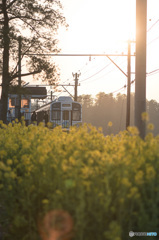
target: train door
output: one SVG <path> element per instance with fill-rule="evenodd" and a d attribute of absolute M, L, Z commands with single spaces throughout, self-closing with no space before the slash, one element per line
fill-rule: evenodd
<path fill-rule="evenodd" d="M 69 110 L 63 110 L 62 113 L 62 127 L 65 128 L 69 128 L 71 125 L 71 111 Z"/>

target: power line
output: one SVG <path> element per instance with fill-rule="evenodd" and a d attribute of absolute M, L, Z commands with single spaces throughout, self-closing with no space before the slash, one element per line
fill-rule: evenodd
<path fill-rule="evenodd" d="M 148 32 L 159 22 L 159 18 L 147 31 Z"/>
<path fill-rule="evenodd" d="M 83 77 L 83 75 L 84 75 L 93 69 L 95 72 L 95 68 L 98 69 L 99 69 L 100 65 L 101 67 L 101 61 L 100 63 L 96 63 L 92 66 L 91 66 L 92 64 L 91 65 L 88 63 L 86 63 L 85 67 L 88 66 L 90 66 L 92 68 L 87 69 L 83 74 L 81 69 L 80 71 Z M 93 58 L 94 61 L 96 58 Z M 118 58 L 117 56 L 115 59 Z M 105 60 L 105 58 L 103 59 Z M 90 60 L 88 61 L 90 62 Z M 91 61 L 92 63 L 92 59 Z M 106 61 L 104 61 L 104 62 L 105 62 Z"/>
<path fill-rule="evenodd" d="M 90 82 L 88 83 L 93 82 L 105 77 L 106 76 L 114 70 L 114 69 L 113 67 L 110 71 L 105 73 L 105 74 L 100 77 L 96 78 L 94 80 L 88 81 Z M 85 81 L 84 84 L 86 83 Z"/>
<path fill-rule="evenodd" d="M 82 77 L 84 75 L 93 69 L 94 71 L 95 66 L 97 70 L 100 65 L 101 67 L 101 63 L 99 64 L 96 63 L 92 66 L 89 65 L 89 63 L 86 63 L 86 66 L 84 67 L 89 66 L 91 67 L 85 71 L 86 72 L 82 73 Z M 79 71 L 82 72 L 82 70 Z"/>
<path fill-rule="evenodd" d="M 107 72 L 103 75 L 99 77 L 94 80 L 90 81 L 93 82 L 98 80 L 102 78 L 103 78 L 109 74 L 113 71 L 117 71 L 117 68 L 114 69 L 116 70 L 114 70 L 113 66 L 111 70 Z M 126 62 L 126 60 L 125 60 L 121 62 L 121 64 Z"/>
<path fill-rule="evenodd" d="M 88 62 L 87 62 L 83 65 L 82 66 L 79 71 L 80 72 L 82 72 L 83 69 L 87 66 Z M 69 81 L 69 83 L 73 82 L 74 80 L 67 79 L 67 80 L 62 83 L 65 83 Z M 82 76 L 89 71 L 90 70 L 87 70 L 83 73 L 82 74 Z M 94 59 L 95 59 L 95 58 L 94 57 Z"/>
<path fill-rule="evenodd" d="M 158 38 L 159 40 L 159 36 L 157 37 L 151 41 L 146 45 L 148 45 L 157 40 Z"/>
<path fill-rule="evenodd" d="M 85 79 L 80 81 L 81 82 L 83 82 L 93 77 L 98 74 L 109 66 L 111 63 L 108 64 L 103 68 L 94 74 L 89 77 Z"/>
<path fill-rule="evenodd" d="M 159 69 L 156 69 L 148 73 L 146 74 L 149 75 L 150 75 L 158 72 L 159 70 Z"/>
<path fill-rule="evenodd" d="M 126 89 L 127 85 L 126 83 L 125 85 L 117 90 L 116 90 L 112 92 L 106 94 L 113 94 L 122 90 L 122 89 Z M 157 69 L 153 71 L 147 74 L 152 74 L 154 72 L 159 71 L 159 69 Z M 131 84 L 131 85 L 135 83 L 135 79 L 133 80 L 132 80 L 130 84 Z"/>
<path fill-rule="evenodd" d="M 82 69 L 81 67 L 79 71 L 82 72 L 84 68 L 87 66 L 88 66 L 88 65 L 90 61 L 90 60 L 86 62 L 82 67 Z M 82 73 L 82 76 L 86 74 L 88 71 L 87 69 L 84 73 Z M 92 59 L 95 60 L 95 58 Z M 92 60 L 91 61 L 92 63 Z"/>
<path fill-rule="evenodd" d="M 107 93 L 107 96 L 109 94 L 113 94 L 120 91 L 124 89 L 125 90 L 127 86 L 127 84 L 124 85 L 124 86 L 112 92 Z M 135 79 L 133 80 L 132 80 L 130 84 L 134 84 L 135 83 Z"/>

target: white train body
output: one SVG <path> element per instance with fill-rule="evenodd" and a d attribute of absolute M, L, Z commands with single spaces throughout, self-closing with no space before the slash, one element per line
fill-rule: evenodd
<path fill-rule="evenodd" d="M 73 101 L 71 97 L 65 96 L 63 97 L 59 97 L 58 100 L 56 100 L 44 106 L 43 106 L 37 110 L 36 109 L 37 117 L 37 123 L 44 121 L 44 117 L 47 113 L 48 117 L 48 121 L 52 123 L 53 123 L 53 127 L 58 126 L 62 126 L 62 128 L 68 129 L 71 127 L 69 126 L 80 125 L 82 122 L 82 108 L 80 103 Z"/>

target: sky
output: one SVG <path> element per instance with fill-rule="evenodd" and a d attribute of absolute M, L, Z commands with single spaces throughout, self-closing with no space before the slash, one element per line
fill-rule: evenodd
<path fill-rule="evenodd" d="M 67 31 L 65 28 L 60 28 L 58 33 L 59 45 L 62 54 L 105 54 L 127 54 L 127 40 L 129 39 L 133 41 L 135 40 L 136 15 L 136 0 L 75 0 L 61 0 L 63 7 L 63 12 L 69 26 Z M 69 83 L 73 84 L 74 82 L 72 73 L 80 73 L 79 80 L 78 95 L 85 94 L 91 94 L 93 97 L 100 92 L 111 93 L 118 94 L 116 93 L 126 94 L 127 89 L 123 87 L 127 82 L 126 76 L 106 57 L 80 57 L 71 57 L 65 56 L 63 57 L 54 57 L 54 60 L 60 69 L 61 77 L 61 83 L 69 84 Z M 147 74 L 147 91 L 146 95 L 148 100 L 154 99 L 159 102 L 159 69 L 159 46 L 159 0 L 147 0 Z M 127 57 L 121 56 L 113 56 L 112 60 L 127 74 Z M 131 80 L 134 80 L 135 76 L 135 57 L 131 56 Z M 73 96 L 74 92 L 74 88 L 70 86 L 66 88 Z M 135 50 L 135 43 L 132 42 L 131 47 L 131 53 L 134 54 Z M 135 84 L 131 84 L 131 91 L 135 92 Z"/>

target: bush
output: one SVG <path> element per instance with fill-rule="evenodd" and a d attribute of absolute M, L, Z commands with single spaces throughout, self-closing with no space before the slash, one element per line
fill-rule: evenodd
<path fill-rule="evenodd" d="M 27 127 L 22 123 L 10 124 L 7 126 L 1 123 L 0 135 L 0 224 L 4 230 L 4 240 L 36 240 L 40 239 L 37 226 L 39 221 L 47 212 L 57 209 L 61 209 L 70 213 L 73 218 L 75 226 L 75 240 L 99 240 L 103 239 L 112 240 L 128 239 L 129 231 L 140 232 L 150 232 L 154 231 L 159 232 L 158 212 L 159 200 L 159 175 L 157 175 L 159 168 L 159 137 L 154 138 L 150 132 L 144 141 L 141 139 L 136 128 L 132 128 L 115 136 L 111 135 L 105 137 L 100 130 L 89 125 L 78 128 L 72 128 L 69 133 L 63 132 L 59 126 L 52 130 L 41 125 L 37 126 L 31 125 Z"/>

